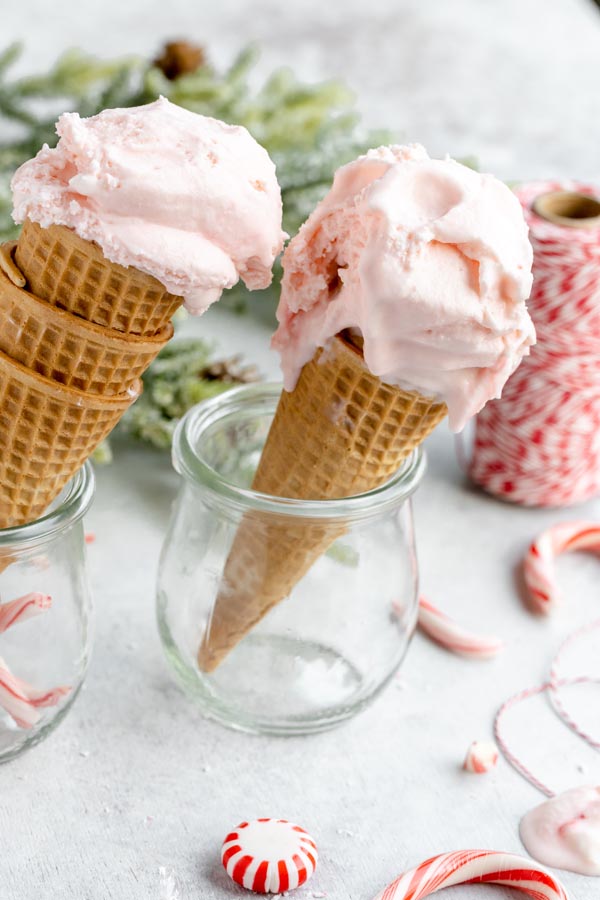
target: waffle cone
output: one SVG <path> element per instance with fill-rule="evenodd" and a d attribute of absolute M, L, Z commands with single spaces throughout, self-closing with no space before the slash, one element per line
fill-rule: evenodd
<path fill-rule="evenodd" d="M 115 395 L 123 392 L 140 377 L 174 332 L 170 322 L 155 335 L 146 337 L 126 334 L 96 325 L 57 307 L 52 306 L 28 291 L 18 287 L 0 271 L 0 350 L 19 363 L 45 377 L 69 386 L 96 394 Z"/>
<path fill-rule="evenodd" d="M 107 260 L 98 245 L 81 238 L 72 230 L 58 224 L 44 228 L 26 219 L 14 253 L 16 264 L 27 280 L 30 291 L 50 304 L 66 310 L 90 322 L 122 332 L 134 334 L 153 335 L 167 326 L 175 312 L 183 302 L 182 298 L 168 293 L 159 281 L 133 267 L 127 268 Z"/>
<path fill-rule="evenodd" d="M 68 480 L 83 464 L 113 428 L 124 412 L 139 395 L 142 385 L 137 381 L 125 393 L 110 397 L 104 397 L 77 390 L 41 376 L 0 352 L 0 528 L 23 524 L 37 518 L 60 492 Z"/>
<path fill-rule="evenodd" d="M 252 486 L 257 491 L 281 497 L 311 500 L 342 498 L 369 491 L 386 482 L 448 412 L 444 403 L 386 384 L 369 372 L 358 349 L 337 336 L 328 349 L 318 351 L 313 360 L 304 366 L 294 391 L 282 393 Z M 298 520 L 289 516 L 277 517 L 256 512 L 246 515 L 239 526 L 225 567 L 209 625 L 197 657 L 200 668 L 207 672 L 215 670 L 224 658 L 267 612 L 284 598 L 315 562 L 344 531 L 343 526 L 315 520 Z"/>

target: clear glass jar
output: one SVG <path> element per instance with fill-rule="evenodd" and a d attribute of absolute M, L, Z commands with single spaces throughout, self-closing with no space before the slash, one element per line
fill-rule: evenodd
<path fill-rule="evenodd" d="M 417 612 L 417 570 L 410 499 L 424 471 L 424 456 L 417 450 L 387 484 L 370 492 L 341 500 L 311 501 L 285 499 L 255 492 L 249 488 L 280 395 L 280 385 L 242 386 L 191 409 L 178 426 L 173 443 L 174 466 L 183 479 L 161 555 L 157 595 L 158 624 L 167 659 L 182 686 L 209 717 L 241 730 L 275 734 L 308 733 L 326 729 L 352 716 L 372 700 L 397 672 L 414 630 Z M 216 617 L 237 616 L 231 605 L 223 607 L 222 575 L 240 523 L 276 543 L 295 535 L 300 541 L 311 528 L 323 551 L 286 596 L 232 646 L 214 672 L 201 671 L 198 664 L 199 647 L 214 631 Z M 263 564 L 254 554 L 249 565 Z"/>
<path fill-rule="evenodd" d="M 0 762 L 6 761 L 39 742 L 63 719 L 78 693 L 87 668 L 90 646 L 91 595 L 87 577 L 85 546 L 82 518 L 93 499 L 95 478 L 88 462 L 69 482 L 44 516 L 26 525 L 0 530 Z"/>

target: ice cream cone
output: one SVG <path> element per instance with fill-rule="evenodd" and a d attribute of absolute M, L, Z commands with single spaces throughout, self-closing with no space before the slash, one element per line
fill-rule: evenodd
<path fill-rule="evenodd" d="M 39 516 L 112 429 L 123 413 L 140 394 L 141 382 L 135 382 L 127 392 L 114 396 L 104 397 L 81 391 L 41 376 L 0 352 L 0 527 L 4 528 L 25 523 Z"/>
<path fill-rule="evenodd" d="M 0 351 L 38 374 L 75 388 L 97 394 L 114 395 L 121 393 L 139 378 L 172 335 L 174 327 L 169 323 L 155 335 L 145 337 L 127 334 L 93 324 L 51 305 L 12 283 L 7 276 L 0 272 Z"/>
<path fill-rule="evenodd" d="M 304 367 L 294 391 L 283 391 L 252 486 L 254 490 L 278 496 L 302 499 L 334 499 L 366 492 L 386 482 L 398 469 L 406 457 L 418 446 L 448 412 L 444 403 L 384 383 L 366 368 L 360 349 L 338 335 L 327 349 L 318 351 L 313 360 Z M 197 659 L 203 671 L 212 672 L 257 622 L 287 594 L 344 529 L 340 526 L 308 520 L 301 523 L 283 515 L 278 519 L 257 513 L 244 517 L 228 557 L 210 621 Z"/>
<path fill-rule="evenodd" d="M 60 307 L 95 324 L 131 334 L 152 335 L 164 328 L 182 303 L 182 298 L 168 293 L 161 283 L 154 278 L 132 267 L 127 268 L 107 260 L 97 244 L 80 238 L 73 230 L 60 225 L 52 225 L 45 229 L 27 218 L 19 237 L 15 253 L 16 264 L 25 277 L 30 291 L 50 304 Z"/>

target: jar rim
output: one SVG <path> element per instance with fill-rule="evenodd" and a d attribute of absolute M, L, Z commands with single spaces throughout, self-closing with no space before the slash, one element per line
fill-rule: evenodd
<path fill-rule="evenodd" d="M 91 464 L 88 460 L 67 483 L 62 492 L 64 496 L 56 507 L 32 522 L 21 525 L 0 529 L 0 547 L 18 544 L 34 543 L 54 536 L 81 519 L 88 509 L 93 499 L 95 488 L 95 479 Z"/>
<path fill-rule="evenodd" d="M 422 479 L 426 465 L 425 454 L 419 446 L 411 453 L 397 472 L 385 483 L 367 492 L 339 499 L 310 500 L 279 497 L 242 487 L 229 480 L 215 469 L 202 457 L 197 447 L 199 436 L 210 427 L 236 410 L 254 405 L 265 414 L 274 412 L 282 389 L 281 383 L 260 383 L 231 389 L 189 409 L 178 424 L 173 437 L 172 461 L 176 472 L 198 487 L 218 496 L 220 500 L 244 511 L 253 510 L 287 516 L 334 519 L 360 518 L 380 513 L 386 508 L 399 505 L 413 493 Z"/>

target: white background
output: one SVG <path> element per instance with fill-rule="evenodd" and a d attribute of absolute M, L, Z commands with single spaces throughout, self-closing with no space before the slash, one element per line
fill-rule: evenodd
<path fill-rule="evenodd" d="M 273 815 L 299 821 L 316 836 L 322 854 L 318 873 L 297 898 L 325 893 L 328 900 L 368 900 L 404 869 L 442 850 L 484 847 L 522 852 L 517 829 L 520 815 L 543 798 L 503 762 L 491 776 L 467 776 L 459 768 L 469 742 L 489 737 L 494 709 L 514 691 L 544 679 L 551 657 L 565 634 L 597 615 L 598 560 L 583 556 L 560 561 L 559 574 L 566 595 L 564 609 L 549 621 L 538 621 L 524 611 L 515 586 L 515 568 L 532 537 L 545 525 L 567 518 L 599 518 L 600 503 L 569 511 L 527 511 L 486 498 L 467 487 L 455 462 L 452 441 L 443 425 L 428 443 L 430 468 L 415 504 L 423 589 L 432 600 L 473 626 L 505 637 L 509 648 L 494 662 L 472 664 L 450 656 L 417 637 L 398 681 L 371 709 L 340 730 L 312 738 L 282 741 L 236 735 L 202 720 L 169 679 L 155 631 L 153 605 L 156 562 L 177 481 L 165 456 L 127 446 L 118 448 L 116 464 L 98 472 L 98 496 L 87 525 L 98 537 L 89 550 L 98 614 L 96 650 L 85 689 L 67 720 L 46 743 L 0 771 L 0 899 L 10 900 L 163 900 L 158 866 L 171 866 L 179 876 L 181 900 L 216 900 L 239 895 L 219 867 L 218 852 L 223 835 L 242 818 Z M 163 38 L 183 35 L 207 44 L 213 60 L 222 65 L 251 37 L 263 45 L 261 73 L 288 62 L 306 79 L 343 75 L 354 88 L 367 122 L 393 128 L 401 138 L 423 141 L 433 154 L 477 154 L 482 167 L 512 180 L 559 175 L 600 181 L 600 119 L 597 96 L 600 71 L 600 12 L 585 0 L 453 0 L 385 0 L 282 3 L 278 0 L 155 3 L 139 0 L 3 2 L 0 19 L 0 44 L 25 39 L 24 72 L 49 64 L 64 47 L 75 44 L 108 56 L 126 52 L 154 53 Z M 557 726 L 542 700 L 534 700 L 512 721 L 515 744 L 540 777 L 556 789 L 600 781 L 597 755 Z M 218 338 L 223 354 L 241 349 L 270 376 L 278 374 L 263 328 L 214 309 L 192 329 Z M 599 881 L 564 875 L 574 900 L 597 900 Z M 451 896 L 468 898 L 513 896 L 503 889 L 457 888 Z M 587 712 L 598 706 L 594 693 L 586 695 Z"/>

